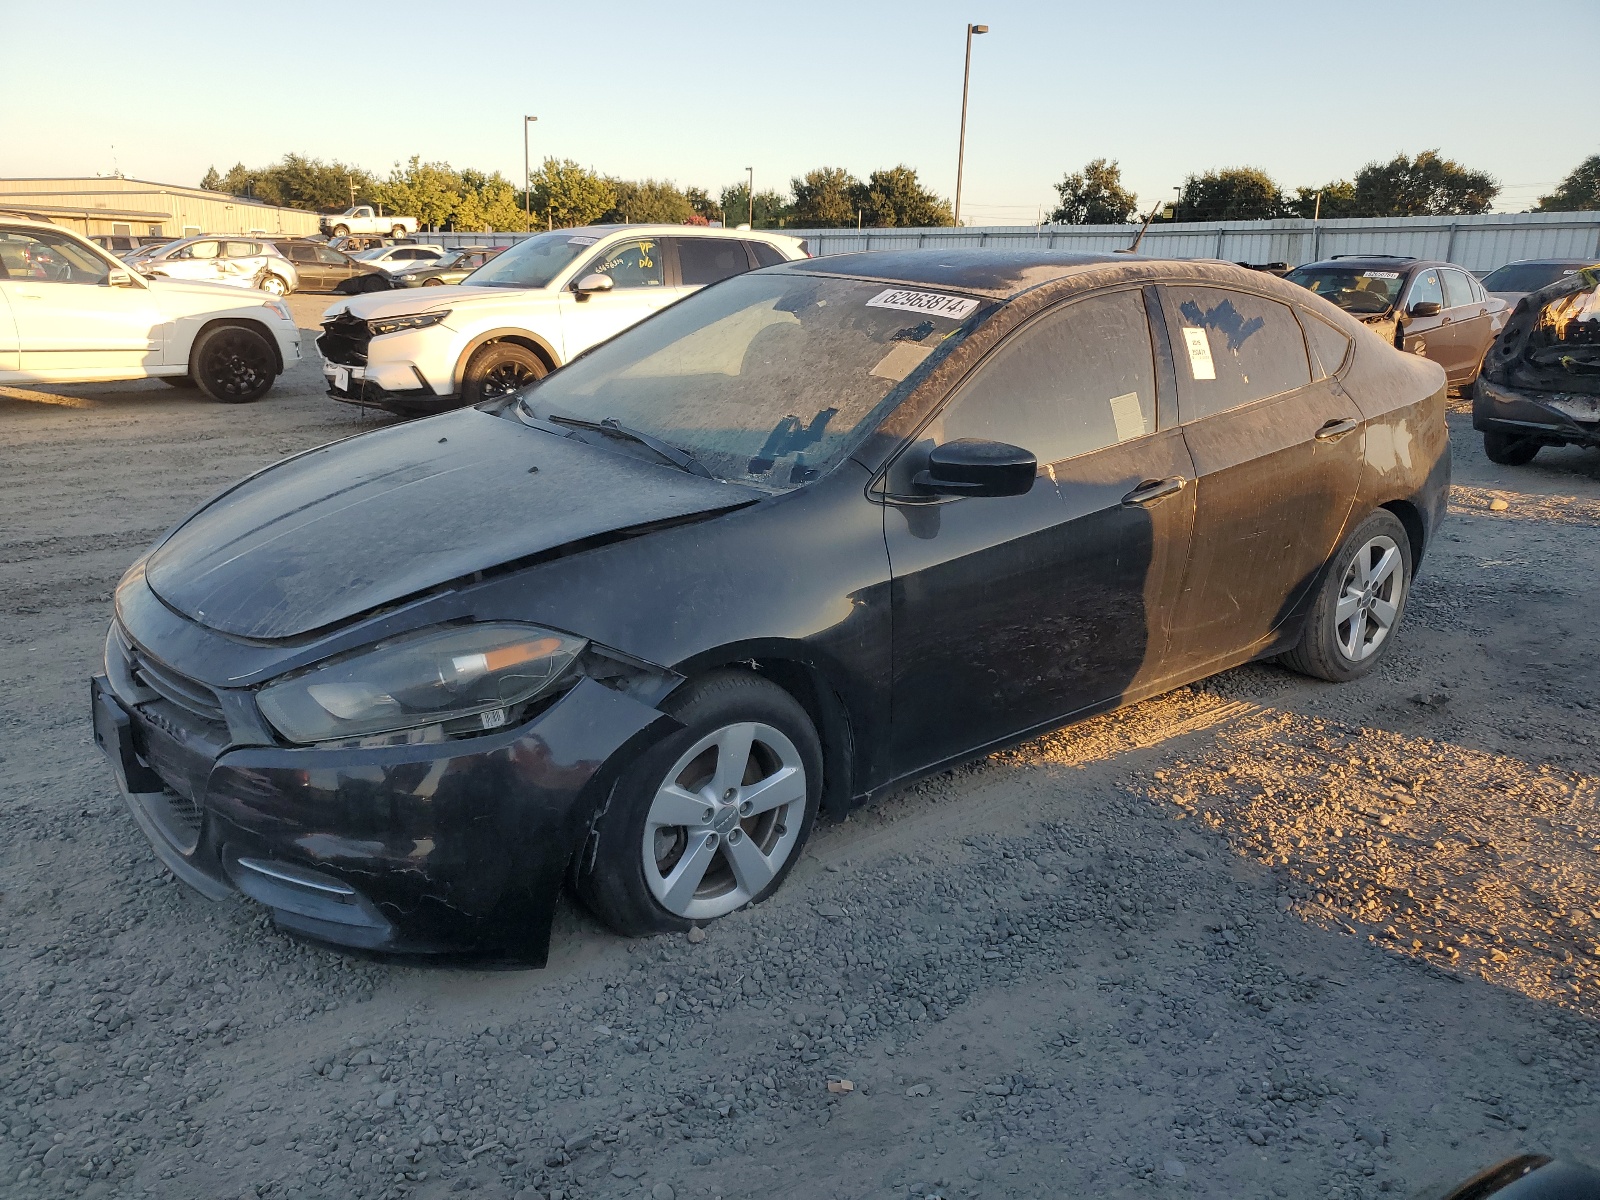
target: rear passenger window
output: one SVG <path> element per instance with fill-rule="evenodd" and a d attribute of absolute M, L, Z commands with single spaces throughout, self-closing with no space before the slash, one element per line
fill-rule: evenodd
<path fill-rule="evenodd" d="M 730 239 L 708 238 L 677 238 L 681 285 L 702 287 L 750 270 L 749 260 L 743 243 Z"/>
<path fill-rule="evenodd" d="M 1350 346 L 1350 339 L 1344 334 L 1317 317 L 1301 312 L 1300 317 L 1311 353 L 1311 364 L 1314 377 L 1320 379 L 1335 375 L 1343 363 Z"/>
<path fill-rule="evenodd" d="M 1030 450 L 1043 466 L 1152 433 L 1155 427 L 1155 378 L 1152 347 L 1142 296 L 1135 290 L 1088 298 L 1041 317 L 1004 343 L 944 410 L 929 432 L 937 444 L 965 437 L 1003 442 Z"/>
<path fill-rule="evenodd" d="M 1311 379 L 1304 335 L 1291 310 L 1281 303 L 1245 293 L 1210 287 L 1169 286 L 1161 288 L 1177 370 L 1181 421 L 1187 423 L 1307 385 Z"/>
<path fill-rule="evenodd" d="M 1475 303 L 1471 285 L 1466 275 L 1459 271 L 1445 269 L 1442 273 L 1446 299 L 1445 308 L 1468 307 Z"/>
<path fill-rule="evenodd" d="M 754 241 L 747 243 L 754 254 L 759 266 L 766 267 L 780 264 L 788 260 L 774 246 L 763 242 Z"/>

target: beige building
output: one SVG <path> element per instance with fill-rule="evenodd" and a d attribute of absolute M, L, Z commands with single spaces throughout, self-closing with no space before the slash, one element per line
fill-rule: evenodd
<path fill-rule="evenodd" d="M 0 179 L 0 210 L 64 225 L 86 235 L 165 236 L 174 238 L 204 233 L 304 236 L 318 232 L 318 216 L 315 212 L 278 207 L 219 192 L 117 177 L 98 178 Z"/>

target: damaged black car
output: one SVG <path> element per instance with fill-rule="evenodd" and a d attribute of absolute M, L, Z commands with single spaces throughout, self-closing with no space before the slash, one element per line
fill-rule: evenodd
<path fill-rule="evenodd" d="M 1331 681 L 1365 675 L 1394 645 L 1413 576 L 1444 510 L 1449 477 L 1443 370 L 1391 347 L 1311 292 L 1228 264 L 973 250 L 850 255 L 770 267 L 710 286 L 594 349 L 516 396 L 311 449 L 245 479 L 186 518 L 132 566 L 118 587 L 102 675 L 92 681 L 93 727 L 138 823 L 174 874 L 210 897 L 242 891 L 288 929 L 343 946 L 412 951 L 492 949 L 542 963 L 563 886 L 623 934 L 682 929 L 768 897 L 795 863 L 820 810 L 839 814 L 910 779 L 1061 724 L 1263 657 Z"/>
<path fill-rule="evenodd" d="M 1571 445 L 1600 448 L 1600 267 L 1590 265 L 1521 298 L 1489 354 L 1474 397 L 1473 426 L 1484 435 L 1485 452 L 1492 461 L 1504 465 L 1530 464 L 1543 446 Z"/>

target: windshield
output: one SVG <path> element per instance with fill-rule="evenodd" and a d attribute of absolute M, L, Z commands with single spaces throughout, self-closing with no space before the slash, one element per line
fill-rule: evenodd
<path fill-rule="evenodd" d="M 1480 283 L 1487 290 L 1493 292 L 1533 292 L 1576 272 L 1580 267 L 1574 264 L 1514 263 L 1501 267 L 1483 278 Z"/>
<path fill-rule="evenodd" d="M 542 234 L 522 241 L 499 254 L 462 281 L 467 285 L 515 288 L 544 288 L 578 256 L 587 252 L 600 239 L 568 230 Z"/>
<path fill-rule="evenodd" d="M 525 393 L 519 409 L 524 418 L 576 417 L 590 422 L 613 421 L 688 452 L 716 477 L 780 492 L 817 478 L 850 453 L 892 403 L 898 384 L 987 315 L 976 300 L 857 281 L 783 273 L 743 275 L 708 288 L 577 359 Z M 604 433 L 586 431 L 584 440 L 613 445 Z"/>
<path fill-rule="evenodd" d="M 1396 302 L 1404 281 L 1404 272 L 1399 270 L 1346 267 L 1319 267 L 1298 268 L 1284 276 L 1287 280 L 1305 287 L 1343 309 L 1354 314 L 1375 314 L 1387 311 Z"/>

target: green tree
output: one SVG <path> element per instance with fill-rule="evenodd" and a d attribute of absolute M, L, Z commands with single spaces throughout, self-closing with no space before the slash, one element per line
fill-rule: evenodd
<path fill-rule="evenodd" d="M 614 183 L 570 160 L 547 159 L 530 177 L 532 208 L 536 218 L 535 227 L 569 227 L 589 224 L 598 220 L 614 206 L 616 199 Z"/>
<path fill-rule="evenodd" d="M 1325 219 L 1356 216 L 1355 203 L 1355 185 L 1345 179 L 1326 184 L 1319 188 L 1298 187 L 1294 197 L 1285 201 L 1286 214 L 1311 219 L 1319 215 L 1318 198 L 1320 193 L 1320 218 Z"/>
<path fill-rule="evenodd" d="M 1055 187 L 1060 201 L 1049 217 L 1050 223 L 1076 225 L 1126 224 L 1137 214 L 1137 196 L 1123 188 L 1118 161 L 1099 158 L 1088 162 L 1082 171 L 1066 175 Z"/>
<path fill-rule="evenodd" d="M 865 207 L 865 189 L 863 184 L 844 168 L 818 168 L 791 180 L 793 199 L 791 222 L 797 228 L 855 227 L 858 219 L 858 212 Z"/>
<path fill-rule="evenodd" d="M 1201 221 L 1269 219 L 1283 215 L 1284 199 L 1278 185 L 1265 172 L 1256 168 L 1242 167 L 1211 171 L 1187 177 L 1174 210 L 1174 221 Z"/>
<path fill-rule="evenodd" d="M 718 203 L 706 190 L 696 187 L 684 188 L 684 194 L 694 214 L 689 223 L 699 225 L 709 225 L 711 221 L 721 221 L 721 210 Z"/>
<path fill-rule="evenodd" d="M 211 191 L 223 191 L 222 177 L 213 166 L 209 167 L 199 184 L 201 189 Z"/>
<path fill-rule="evenodd" d="M 878 227 L 915 227 L 952 226 L 954 222 L 950 203 L 920 184 L 916 171 L 902 164 L 896 167 L 872 172 L 865 184 L 863 209 L 864 223 Z"/>
<path fill-rule="evenodd" d="M 1426 150 L 1412 159 L 1401 153 L 1388 163 L 1370 163 L 1358 172 L 1355 179 L 1354 216 L 1406 216 L 1476 214 L 1486 212 L 1500 189 L 1497 181 L 1488 173 L 1467 168 L 1452 160 L 1442 158 L 1437 150 Z"/>
<path fill-rule="evenodd" d="M 790 211 L 787 198 L 774 190 L 769 189 L 756 192 L 754 199 L 754 217 L 752 223 L 753 228 L 782 228 L 788 221 Z M 727 227 L 735 227 L 746 222 L 750 211 L 748 185 L 742 182 L 722 189 L 720 196 L 722 211 L 726 214 Z"/>
<path fill-rule="evenodd" d="M 489 175 L 466 167 L 460 173 L 461 188 L 457 206 L 450 218 L 451 229 L 462 231 L 522 231 L 528 227 L 521 200 L 510 183 L 497 172 Z"/>
<path fill-rule="evenodd" d="M 688 197 L 671 182 L 652 180 L 634 181 L 611 179 L 615 197 L 611 208 L 601 219 L 606 222 L 625 223 L 688 224 L 695 215 L 695 210 Z"/>
<path fill-rule="evenodd" d="M 415 217 L 421 226 L 431 228 L 443 227 L 448 221 L 461 201 L 461 176 L 446 163 L 423 163 L 418 156 L 412 156 L 406 167 L 396 163 L 388 180 L 374 188 L 375 199 L 390 215 Z"/>
<path fill-rule="evenodd" d="M 1586 159 L 1573 170 L 1551 194 L 1540 198 L 1534 211 L 1544 212 L 1600 210 L 1600 153 Z"/>

